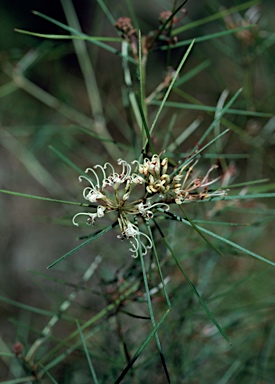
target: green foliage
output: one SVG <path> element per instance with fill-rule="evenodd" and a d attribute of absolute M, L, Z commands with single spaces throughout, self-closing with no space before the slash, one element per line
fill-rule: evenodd
<path fill-rule="evenodd" d="M 93 19 L 88 32 L 83 32 L 79 19 L 82 9 L 75 9 L 72 0 L 60 0 L 66 23 L 36 10 L 32 14 L 56 29 L 56 33 L 44 33 L 17 28 L 15 32 L 32 41 L 33 47 L 15 57 L 12 49 L 1 56 L 3 72 L 0 87 L 2 126 L 0 130 L 5 182 L 1 185 L 3 244 L 3 288 L 1 316 L 2 335 L 0 339 L 0 378 L 2 383 L 147 383 L 269 383 L 274 378 L 274 326 L 272 320 L 274 305 L 271 295 L 273 256 L 271 226 L 274 219 L 274 184 L 270 179 L 274 170 L 274 130 L 272 77 L 274 32 L 270 30 L 268 6 L 261 6 L 260 1 L 236 2 L 227 10 L 220 1 L 203 2 L 198 11 L 192 2 L 174 2 L 168 13 L 166 1 L 152 2 L 152 9 L 125 0 L 119 6 L 107 1 L 91 5 Z M 89 215 L 87 223 L 95 226 L 72 226 L 79 214 Z M 27 278 L 14 278 L 20 268 L 28 269 Z M 77 179 L 91 184 L 83 187 L 83 201 Z M 17 255 L 8 264 L 6 255 Z M 101 181 L 95 169 L 99 169 L 103 177 Z"/>

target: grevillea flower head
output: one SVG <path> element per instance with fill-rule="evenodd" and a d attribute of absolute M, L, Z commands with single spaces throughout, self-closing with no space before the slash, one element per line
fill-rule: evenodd
<path fill-rule="evenodd" d="M 130 250 L 136 258 L 140 249 L 143 255 L 152 247 L 152 243 L 149 237 L 144 233 L 139 230 L 138 226 L 131 222 L 135 215 L 147 220 L 153 217 L 153 210 L 158 207 L 169 209 L 168 205 L 162 202 L 155 202 L 151 204 L 150 199 L 146 197 L 140 199 L 132 200 L 131 195 L 135 187 L 144 185 L 146 187 L 151 184 L 147 176 L 149 175 L 159 177 L 161 176 L 160 169 L 161 165 L 157 154 L 151 161 L 145 162 L 150 168 L 150 173 L 139 172 L 141 168 L 138 162 L 138 172 L 133 172 L 131 164 L 122 159 L 118 159 L 117 163 L 121 168 L 121 173 L 116 172 L 112 164 L 107 162 L 103 165 L 96 165 L 90 169 L 90 167 L 85 170 L 85 175 L 79 176 L 79 182 L 86 181 L 89 185 L 83 189 L 83 197 L 90 203 L 98 203 L 94 212 L 81 212 L 76 214 L 73 218 L 73 224 L 78 226 L 77 218 L 84 215 L 87 219 L 86 223 L 91 225 L 95 224 L 96 220 L 103 217 L 108 213 L 112 212 L 116 212 L 121 233 L 118 237 L 122 239 L 129 239 L 131 246 Z"/>
<path fill-rule="evenodd" d="M 107 161 L 104 165 L 96 165 L 85 170 L 85 175 L 79 176 L 79 182 L 85 181 L 89 184 L 83 189 L 83 197 L 90 203 L 89 208 L 93 209 L 93 212 L 79 212 L 73 218 L 73 224 L 78 226 L 77 218 L 85 215 L 87 224 L 94 225 L 96 220 L 104 217 L 111 212 L 116 212 L 121 234 L 117 238 L 130 240 L 131 246 L 130 250 L 136 258 L 140 251 L 143 256 L 152 248 L 152 242 L 148 235 L 140 231 L 138 225 L 132 221 L 136 217 L 148 221 L 154 217 L 155 211 L 161 208 L 161 212 L 169 210 L 169 204 L 173 203 L 180 204 L 226 194 L 226 190 L 209 190 L 208 187 L 218 181 L 219 177 L 213 179 L 209 176 L 218 167 L 215 165 L 211 166 L 205 176 L 193 176 L 193 170 L 199 160 L 194 160 L 183 166 L 175 176 L 169 176 L 168 171 L 168 158 L 161 159 L 159 154 L 154 154 L 150 159 L 146 157 L 142 163 L 135 160 L 131 164 L 122 159 L 118 159 L 117 163 L 121 168 L 120 173 L 115 171 L 114 166 Z M 139 190 L 142 195 L 139 199 L 133 189 Z M 135 166 L 135 170 L 131 169 Z"/>
<path fill-rule="evenodd" d="M 139 252 L 140 249 L 143 255 L 147 254 L 147 250 L 151 248 L 152 248 L 152 242 L 148 235 L 140 231 L 138 227 L 134 224 L 130 222 L 130 221 L 125 215 L 121 215 L 118 219 L 121 231 L 121 235 L 116 236 L 122 240 L 125 239 L 129 239 L 132 246 L 129 250 L 133 253 L 133 257 L 137 257 Z M 143 238 L 146 242 L 147 239 L 147 244 L 144 243 Z"/>
<path fill-rule="evenodd" d="M 168 165 L 168 159 L 164 158 L 161 162 L 159 155 L 154 154 L 151 159 L 145 158 L 143 164 L 136 161 L 132 162 L 138 164 L 139 173 L 143 175 L 146 181 L 146 188 L 147 192 L 151 194 L 156 193 L 165 193 L 169 191 L 170 185 L 170 177 L 167 173 Z"/>
<path fill-rule="evenodd" d="M 211 185 L 217 182 L 220 178 L 220 176 L 213 179 L 209 177 L 212 171 L 219 167 L 216 165 L 212 165 L 207 172 L 205 176 L 197 176 L 193 178 L 191 177 L 194 168 L 198 162 L 196 159 L 188 169 L 184 177 L 182 173 L 185 167 L 181 169 L 178 175 L 174 176 L 173 181 L 173 191 L 175 195 L 175 204 L 181 204 L 188 201 L 193 201 L 207 199 L 216 196 L 224 196 L 227 194 L 227 190 L 217 190 L 209 191 L 208 188 Z"/>

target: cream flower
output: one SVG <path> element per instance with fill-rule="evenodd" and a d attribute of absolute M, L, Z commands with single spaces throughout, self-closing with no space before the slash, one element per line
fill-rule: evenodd
<path fill-rule="evenodd" d="M 133 257 L 137 257 L 140 248 L 143 255 L 147 253 L 147 249 L 152 248 L 152 243 L 149 237 L 138 229 L 138 227 L 129 220 L 128 215 L 139 215 L 147 220 L 153 216 L 151 209 L 158 205 L 164 205 L 169 208 L 166 204 L 160 203 L 151 204 L 145 202 L 141 199 L 129 201 L 132 192 L 135 187 L 139 185 L 146 184 L 146 179 L 141 175 L 132 171 L 132 165 L 122 159 L 118 159 L 117 163 L 121 166 L 121 173 L 116 172 L 112 164 L 107 162 L 103 165 L 96 165 L 91 168 L 87 168 L 85 172 L 87 176 L 83 175 L 78 178 L 81 183 L 84 179 L 89 185 L 83 189 L 83 198 L 92 203 L 100 203 L 96 208 L 96 212 L 85 212 L 77 213 L 73 218 L 73 224 L 78 226 L 77 220 L 79 216 L 87 216 L 87 224 L 94 224 L 96 219 L 104 217 L 106 213 L 113 211 L 117 212 L 121 233 L 118 237 L 122 239 L 129 239 L 131 246 L 130 250 L 133 254 Z"/>
<path fill-rule="evenodd" d="M 191 160 L 181 168 L 177 174 L 173 176 L 168 174 L 168 158 L 160 159 L 160 155 L 154 154 L 151 159 L 145 158 L 142 164 L 135 159 L 131 164 L 122 159 L 118 159 L 117 163 L 121 168 L 121 172 L 116 172 L 113 165 L 107 161 L 103 166 L 98 164 L 85 170 L 85 175 L 79 176 L 79 182 L 86 181 L 89 185 L 84 188 L 82 197 L 90 203 L 94 203 L 88 206 L 96 212 L 82 212 L 75 215 L 72 220 L 74 225 L 79 226 L 76 220 L 79 216 L 83 216 L 87 217 L 87 224 L 93 225 L 97 219 L 104 217 L 107 213 L 116 212 L 121 233 L 117 238 L 124 239 L 128 239 L 131 244 L 130 252 L 133 252 L 133 257 L 137 257 L 140 251 L 143 256 L 152 248 L 152 242 L 148 235 L 140 231 L 139 227 L 131 221 L 136 216 L 147 221 L 153 218 L 155 210 L 162 207 L 162 211 L 168 211 L 170 203 L 182 204 L 188 201 L 194 201 L 217 196 L 223 196 L 228 192 L 225 190 L 208 190 L 208 187 L 218 181 L 220 177 L 212 179 L 209 175 L 218 167 L 215 165 L 211 166 L 205 175 L 201 177 L 192 177 L 194 168 L 199 160 Z M 137 186 L 142 196 L 137 199 L 133 191 Z M 132 169 L 133 165 L 136 165 L 135 173 Z M 187 169 L 185 175 L 182 173 Z"/>
<path fill-rule="evenodd" d="M 181 181 L 183 177 L 182 172 L 184 168 L 181 169 L 178 175 L 174 176 L 173 181 L 174 185 L 173 187 L 173 191 L 176 195 L 175 200 L 176 204 L 181 204 L 186 201 L 190 201 L 201 200 L 206 198 L 210 198 L 216 196 L 224 196 L 227 194 L 227 190 L 220 190 L 208 191 L 208 187 L 216 182 L 220 179 L 220 176 L 216 178 L 212 179 L 209 176 L 212 171 L 219 167 L 216 165 L 212 165 L 204 177 L 196 177 L 188 181 L 198 160 L 196 160 L 192 166 L 190 166 L 182 182 Z"/>
<path fill-rule="evenodd" d="M 146 255 L 148 249 L 152 248 L 152 242 L 148 235 L 140 231 L 138 227 L 134 224 L 129 221 L 126 217 L 121 216 L 118 219 L 121 230 L 121 235 L 116 236 L 122 240 L 125 238 L 129 239 L 132 246 L 129 250 L 133 253 L 134 258 L 138 257 L 139 251 L 141 251 L 142 255 Z M 141 241 L 141 237 L 145 238 L 147 240 L 147 244 L 146 246 L 142 239 Z"/>

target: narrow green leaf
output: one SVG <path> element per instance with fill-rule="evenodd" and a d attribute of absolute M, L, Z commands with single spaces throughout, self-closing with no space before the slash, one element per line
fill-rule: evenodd
<path fill-rule="evenodd" d="M 142 250 L 140 244 L 139 246 L 139 256 L 141 264 L 142 270 L 143 278 L 146 294 L 149 312 L 153 328 L 157 327 L 156 326 L 156 323 L 153 308 L 151 299 L 150 295 L 149 286 L 148 282 L 146 269 L 144 261 L 144 255 L 142 254 Z M 165 360 L 160 341 L 157 330 L 155 333 L 155 337 L 157 346 L 162 364 L 165 372 L 166 378 L 168 383 L 170 383 L 170 379 L 169 374 Z"/>
<path fill-rule="evenodd" d="M 150 134 L 152 133 L 156 124 L 160 114 L 172 89 L 177 78 L 180 72 L 183 65 L 187 59 L 195 42 L 194 38 L 190 43 L 190 44 L 179 65 L 176 71 L 175 75 L 168 88 L 166 92 L 158 110 L 155 117 L 150 129 Z"/>
<path fill-rule="evenodd" d="M 12 81 L 9 82 L 0 86 L 0 98 L 5 97 L 11 93 L 12 93 L 18 90 L 18 88 L 14 82 Z"/>
<path fill-rule="evenodd" d="M 93 37 L 85 35 L 65 35 L 47 34 L 43 34 L 29 31 L 15 28 L 14 31 L 19 33 L 37 37 L 52 39 L 64 40 L 84 40 L 92 42 L 97 41 L 118 42 L 122 42 L 122 38 L 104 37 L 99 37 L 93 36 Z"/>
<path fill-rule="evenodd" d="M 217 111 L 217 107 L 213 106 L 200 105 L 190 104 L 192 103 L 171 102 L 166 102 L 165 107 L 193 110 L 197 110 L 216 113 L 215 112 Z M 273 113 L 260 112 L 248 111 L 244 110 L 232 109 L 227 109 L 226 113 L 231 114 L 237 115 L 241 115 L 257 117 L 271 117 Z M 152 100 L 149 105 L 157 105 L 155 106 L 161 105 L 161 102 L 156 100 Z"/>
<path fill-rule="evenodd" d="M 32 13 L 54 24 L 71 33 L 76 36 L 82 37 L 83 40 L 86 40 L 91 42 L 97 45 L 114 54 L 124 58 L 127 60 L 131 61 L 132 63 L 136 64 L 136 62 L 133 58 L 126 56 L 128 57 L 123 57 L 119 51 L 108 45 L 103 43 L 103 42 L 97 40 L 93 40 L 87 35 L 78 31 L 77 30 L 66 25 L 58 21 L 39 12 L 35 11 Z"/>
<path fill-rule="evenodd" d="M 124 301 L 134 292 L 138 289 L 139 281 L 131 286 L 113 302 L 99 312 L 91 318 L 84 323 L 81 327 L 82 331 L 90 327 L 109 313 L 113 311 L 120 306 L 120 304 Z M 54 346 L 49 352 L 42 357 L 41 362 L 47 361 L 52 356 L 56 356 L 58 350 L 65 346 L 70 346 L 73 339 L 78 336 L 78 331 L 76 330 L 61 340 L 58 345 Z M 47 370 L 53 365 L 51 361 L 47 366 Z"/>
<path fill-rule="evenodd" d="M 121 382 L 140 355 L 146 347 L 151 339 L 152 339 L 160 326 L 163 322 L 172 309 L 170 308 L 167 309 L 167 310 L 161 318 L 160 320 L 142 343 L 134 355 L 131 360 L 127 365 L 123 371 L 115 382 L 115 384 L 119 384 Z"/>
<path fill-rule="evenodd" d="M 230 189 L 233 188 L 247 186 L 257 184 L 262 184 L 270 180 L 271 179 L 266 178 L 264 179 L 254 180 L 241 183 L 227 185 L 229 186 L 226 187 Z"/>
<path fill-rule="evenodd" d="M 193 132 L 200 126 L 202 120 L 201 118 L 197 118 L 188 126 L 184 129 L 181 133 L 168 147 L 166 151 L 168 153 L 173 153 L 177 147 L 178 148 L 188 137 L 190 137 Z"/>
<path fill-rule="evenodd" d="M 99 384 L 96 373 L 91 360 L 85 340 L 84 336 L 78 321 L 76 322 L 78 330 L 78 331 L 80 335 L 81 340 L 83 345 L 84 351 L 87 359 L 91 374 L 92 374 L 93 380 L 95 384 Z"/>
<path fill-rule="evenodd" d="M 179 78 L 175 83 L 174 86 L 176 88 L 180 86 L 188 81 L 194 77 L 202 71 L 211 65 L 211 61 L 210 60 L 206 60 L 204 61 L 192 69 L 184 75 Z"/>
<path fill-rule="evenodd" d="M 228 222 L 216 221 L 204 220 L 196 219 L 191 221 L 196 224 L 206 224 L 218 226 L 224 225 L 223 226 L 235 226 L 239 227 L 254 226 L 258 225 L 258 222 L 244 223 L 236 223 Z"/>
<path fill-rule="evenodd" d="M 52 329 L 60 319 L 61 315 L 63 315 L 68 309 L 76 298 L 78 294 L 82 289 L 83 285 L 89 280 L 94 273 L 98 266 L 101 261 L 101 257 L 98 255 L 86 270 L 81 279 L 78 283 L 76 287 L 60 305 L 58 309 L 54 315 L 50 319 L 46 325 L 41 331 L 40 338 L 36 339 L 25 355 L 25 359 L 30 362 L 37 353 L 37 349 L 41 347 L 41 345 L 45 343 L 48 339 L 51 333 Z"/>
<path fill-rule="evenodd" d="M 219 111 L 219 112 L 211 124 L 200 138 L 198 141 L 198 144 L 201 145 L 204 141 L 206 138 L 215 127 L 217 123 L 218 122 L 219 122 L 223 115 L 227 112 L 230 107 L 238 97 L 242 91 L 242 88 L 238 90 L 229 101 L 222 110 Z M 220 135 L 216 136 L 217 137 Z"/>
<path fill-rule="evenodd" d="M 166 152 L 167 153 L 168 151 L 168 144 L 169 140 L 171 135 L 172 137 L 172 131 L 174 127 L 177 118 L 177 114 L 173 114 L 170 120 L 167 131 L 164 137 L 162 146 L 160 147 L 163 148 Z"/>
<path fill-rule="evenodd" d="M 86 134 L 99 140 L 105 142 L 109 142 L 113 143 L 118 147 L 128 151 L 131 151 L 131 147 L 129 145 L 125 144 L 124 144 L 113 139 L 102 136 L 99 135 L 91 131 L 84 127 L 79 126 L 75 127 L 80 130 Z"/>
<path fill-rule="evenodd" d="M 180 209 L 182 210 L 188 221 L 194 229 L 203 239 L 213 250 L 221 256 L 223 257 L 223 254 L 214 246 L 200 230 L 198 226 L 195 223 L 190 217 L 184 209 L 182 205 L 180 205 Z"/>
<path fill-rule="evenodd" d="M 44 372 L 49 378 L 52 382 L 52 383 L 57 384 L 58 384 L 58 383 L 51 374 L 44 366 L 39 363 L 38 364 L 41 369 L 42 367 L 42 369 Z"/>
<path fill-rule="evenodd" d="M 272 266 L 275 266 L 275 262 L 272 261 L 247 249 L 215 233 L 204 228 L 200 226 L 197 226 L 199 230 L 223 242 L 231 246 L 239 251 L 262 261 Z M 158 208 L 158 209 L 174 220 L 177 220 L 187 225 L 192 226 L 190 222 L 187 220 L 178 216 L 174 215 L 169 212 L 166 212 L 160 208 Z"/>
<path fill-rule="evenodd" d="M 149 144 L 150 150 L 154 153 L 156 152 L 155 149 L 154 145 L 152 141 L 148 126 L 144 112 L 143 107 L 141 103 L 140 99 L 138 99 L 139 108 L 140 112 L 140 117 L 141 115 L 143 129 L 145 132 L 146 137 Z"/>
<path fill-rule="evenodd" d="M 101 236 L 117 226 L 118 224 L 116 221 L 114 224 L 110 225 L 102 230 L 93 235 L 87 240 L 76 247 L 58 259 L 48 266 L 47 269 L 51 268 L 68 257 L 72 255 L 72 254 L 88 244 L 93 241 L 97 238 Z"/>
<path fill-rule="evenodd" d="M 232 7 L 218 12 L 210 15 L 206 17 L 187 24 L 188 25 L 181 26 L 178 28 L 173 30 L 171 34 L 176 35 L 182 32 L 210 22 L 224 17 L 233 13 L 236 13 L 242 10 L 247 9 L 251 7 L 256 4 L 258 4 L 261 2 L 258 0 L 252 0 Z"/>
<path fill-rule="evenodd" d="M 143 78 L 144 73 L 142 53 L 142 39 L 141 32 L 139 31 L 138 35 L 138 39 L 139 45 L 138 43 L 139 63 L 139 75 L 140 91 L 138 99 L 140 114 L 142 121 L 142 127 L 144 132 L 145 130 L 145 135 L 149 144 L 150 149 L 154 154 L 155 152 L 154 146 L 153 144 L 149 130 L 149 129 L 146 117 L 146 105 L 144 101 L 145 99 L 144 92 L 145 94 L 144 85 L 144 76 Z"/>
<path fill-rule="evenodd" d="M 97 134 L 102 135 L 112 140 L 112 136 L 107 126 L 103 108 L 103 104 L 98 85 L 98 80 L 93 67 L 87 47 L 84 40 L 73 40 L 73 45 L 85 85 L 90 107 L 94 120 L 94 128 Z M 75 9 L 75 8 L 72 0 L 60 0 L 68 25 L 73 29 L 77 30 L 82 35 L 81 27 Z M 121 158 L 122 154 L 118 147 L 111 142 L 105 142 L 104 144 L 107 151 L 112 158 Z"/>
<path fill-rule="evenodd" d="M 84 174 L 83 170 L 74 164 L 68 157 L 63 154 L 57 149 L 54 146 L 50 145 L 49 146 L 49 147 L 61 160 L 71 168 L 81 175 Z"/>
<path fill-rule="evenodd" d="M 147 231 L 148 229 L 149 236 L 151 239 L 156 262 L 160 277 L 163 291 L 165 296 L 168 307 L 171 307 L 171 303 L 169 297 L 166 287 L 166 285 L 163 276 L 159 259 L 157 251 L 155 244 L 154 239 L 150 225 L 151 224 L 147 221 L 146 220 Z M 158 225 L 156 221 L 155 220 L 155 224 Z"/>
<path fill-rule="evenodd" d="M 114 25 L 116 21 L 112 15 L 108 8 L 105 4 L 103 0 L 97 0 L 97 2 L 101 8 L 102 10 L 108 18 L 112 26 L 114 26 Z"/>
<path fill-rule="evenodd" d="M 37 313 L 44 316 L 52 316 L 53 314 L 52 312 L 44 310 L 21 303 L 7 298 L 3 296 L 0 296 L 0 301 L 4 302 L 10 305 L 15 306 L 22 309 L 36 313 Z"/>
<path fill-rule="evenodd" d="M 208 307 L 198 292 L 196 288 L 184 270 L 175 254 L 174 254 L 173 250 L 163 234 L 162 233 L 162 238 L 174 259 L 181 272 L 196 296 L 209 317 L 213 323 L 217 328 L 223 337 L 231 344 L 229 339 L 215 318 L 213 314 Z"/>
<path fill-rule="evenodd" d="M 181 164 L 181 166 L 174 170 L 170 175 L 170 177 L 172 177 L 176 174 L 180 172 L 181 168 L 192 162 L 192 160 L 198 156 L 198 155 L 204 151 L 210 146 L 218 140 L 224 135 L 229 132 L 229 129 L 227 129 L 215 137 L 209 142 L 199 149 L 200 150 L 193 151 L 194 153 L 192 156 L 188 157 L 188 159 Z M 205 201 L 203 200 L 198 200 L 201 201 Z"/>
<path fill-rule="evenodd" d="M 232 34 L 248 29 L 254 28 L 257 26 L 252 24 L 251 25 L 239 27 L 233 29 L 206 35 L 206 36 L 195 37 L 194 39 L 195 39 L 196 43 L 218 38 Z M 159 48 L 160 50 L 164 50 L 173 49 L 188 45 L 193 41 L 193 39 L 187 39 L 189 40 L 181 41 L 179 42 L 174 45 L 165 45 Z"/>
<path fill-rule="evenodd" d="M 215 202 L 215 201 L 224 200 L 228 201 L 233 200 L 245 200 L 256 199 L 273 198 L 275 197 L 275 193 L 260 193 L 256 194 L 250 194 L 242 195 L 238 194 L 234 195 L 230 195 L 219 197 L 220 196 L 209 198 L 211 199 L 197 200 L 195 204 L 200 203 Z M 192 202 L 187 202 L 186 200 L 185 204 L 192 204 Z"/>
<path fill-rule="evenodd" d="M 47 201 L 57 203 L 72 205 L 75 205 L 85 207 L 89 207 L 90 205 L 86 203 L 70 202 L 72 201 L 61 200 L 43 197 L 29 194 L 12 191 L 6 190 L 0 190 L 0 193 L 3 193 L 17 196 L 22 197 L 34 199 L 39 200 Z"/>
<path fill-rule="evenodd" d="M 54 348 L 49 352 L 54 356 L 51 360 L 45 367 L 46 370 L 49 371 L 55 367 L 55 366 L 60 365 L 61 362 L 68 358 L 68 356 L 81 347 L 81 340 L 79 340 L 79 336 L 77 340 L 78 341 L 68 343 L 67 345 L 62 341 L 61 340 L 60 344 L 65 345 L 66 348 L 64 352 L 60 353 L 59 355 L 55 353 L 51 353 L 56 349 Z M 102 325 L 98 325 L 100 326 L 96 326 L 90 331 L 85 333 L 86 340 L 87 340 L 93 336 L 102 329 Z M 78 333 L 74 336 L 78 337 Z M 43 355 L 43 361 L 45 355 Z M 77 330 L 74 332 L 78 332 Z"/>

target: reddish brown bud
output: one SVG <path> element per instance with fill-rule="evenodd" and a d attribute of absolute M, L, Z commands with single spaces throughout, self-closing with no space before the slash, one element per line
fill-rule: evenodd
<path fill-rule="evenodd" d="M 23 346 L 20 342 L 16 342 L 12 347 L 12 352 L 17 356 L 21 355 L 23 350 Z"/>
<path fill-rule="evenodd" d="M 124 34 L 124 35 L 129 37 L 132 34 L 136 32 L 136 29 L 133 27 L 131 18 L 127 17 L 121 17 L 116 21 L 115 26 L 116 28 Z"/>
<path fill-rule="evenodd" d="M 161 12 L 159 16 L 159 20 L 161 24 L 165 24 L 166 21 L 171 17 L 172 13 L 171 11 L 165 11 Z M 172 22 L 175 23 L 176 23 L 176 19 L 175 15 L 172 19 Z"/>

